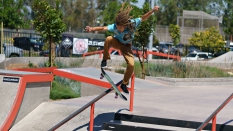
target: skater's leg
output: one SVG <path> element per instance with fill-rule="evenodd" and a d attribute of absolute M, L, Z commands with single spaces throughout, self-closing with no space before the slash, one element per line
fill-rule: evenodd
<path fill-rule="evenodd" d="M 104 60 L 109 60 L 110 59 L 109 48 L 112 47 L 116 49 L 119 49 L 119 46 L 123 44 L 121 43 L 115 38 L 111 36 L 108 36 L 105 40 L 104 46 L 103 59 Z"/>
<path fill-rule="evenodd" d="M 123 55 L 124 58 L 127 64 L 127 66 L 126 71 L 124 75 L 123 84 L 127 84 L 126 85 L 129 83 L 129 79 L 130 79 L 134 70 L 134 57 L 131 47 L 132 49 L 132 44 L 125 44 L 114 42 L 112 45 L 113 48 L 118 49 L 120 50 Z"/>
<path fill-rule="evenodd" d="M 125 93 L 129 93 L 126 85 L 128 85 L 129 81 L 129 80 L 131 77 L 134 70 L 134 57 L 131 47 L 133 45 L 129 44 L 123 45 L 123 43 L 120 49 L 124 57 L 127 64 L 127 66 L 124 76 L 123 81 L 121 87 L 121 88 Z"/>
<path fill-rule="evenodd" d="M 124 57 L 127 64 L 127 66 L 126 71 L 124 75 L 123 84 L 124 84 L 128 85 L 129 81 L 129 80 L 131 77 L 134 70 L 134 57 L 131 47 L 132 49 L 131 45 L 132 46 L 131 44 L 127 44 L 126 46 L 125 44 L 125 48 L 121 48 L 121 51 Z"/>

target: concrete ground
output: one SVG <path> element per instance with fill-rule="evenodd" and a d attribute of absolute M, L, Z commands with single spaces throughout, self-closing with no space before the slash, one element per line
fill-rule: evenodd
<path fill-rule="evenodd" d="M 94 130 L 96 131 L 101 130 L 103 122 L 108 122 L 114 119 L 114 113 L 116 112 L 130 113 L 141 115 L 151 116 L 174 119 L 186 120 L 202 122 L 216 109 L 217 109 L 226 98 L 233 93 L 232 78 L 222 79 L 211 79 L 207 81 L 200 79 L 187 80 L 183 79 L 176 80 L 167 78 L 149 78 L 146 80 L 136 79 L 135 84 L 135 91 L 134 110 L 133 112 L 129 112 L 129 101 L 125 102 L 120 99 L 115 99 L 113 92 L 107 95 L 98 101 L 95 105 L 95 125 Z M 49 129 L 68 116 L 96 97 L 96 95 L 74 99 L 54 101 L 45 102 L 40 105 L 23 119 L 14 125 L 11 129 L 11 131 L 27 130 L 40 131 Z M 66 130 L 81 131 L 88 131 L 90 109 L 87 109 L 78 115 L 57 130 L 60 131 Z M 222 123 L 233 125 L 233 115 L 232 111 L 233 105 L 233 99 L 228 104 L 217 116 L 217 124 L 224 124 Z M 208 61 L 207 64 L 213 65 L 219 67 L 232 67 L 231 57 L 233 56 L 232 51 L 217 58 Z M 97 59 L 97 61 L 85 61 L 82 65 L 90 65 L 90 63 L 96 63 L 95 67 L 99 65 L 101 59 L 97 55 L 93 57 L 95 58 L 89 57 L 86 59 Z M 99 73 L 94 73 L 90 70 L 88 76 L 91 76 L 99 80 Z M 115 81 L 122 79 L 123 75 L 113 73 Z M 112 59 L 124 61 L 122 57 L 113 57 Z M 24 63 L 28 63 L 26 59 Z M 111 65 L 115 65 L 114 61 Z"/>
<path fill-rule="evenodd" d="M 108 122 L 114 119 L 114 113 L 119 112 L 156 117 L 175 119 L 194 121 L 202 122 L 221 105 L 223 101 L 233 93 L 233 86 L 228 84 L 206 86 L 196 85 L 176 86 L 158 81 L 136 79 L 135 84 L 134 112 L 129 112 L 129 101 L 125 102 L 119 98 L 117 99 L 114 98 L 114 93 L 110 93 L 98 101 L 95 105 L 95 124 L 94 130 L 96 131 L 101 130 L 103 122 Z M 14 126 L 12 127 L 11 131 L 27 130 L 40 131 L 48 130 L 59 122 L 64 119 L 87 103 L 96 97 L 98 95 L 90 96 L 73 99 L 44 102 Z M 58 129 L 58 131 L 88 131 L 90 108 L 88 108 L 65 124 Z M 217 123 L 220 124 L 226 123 L 233 126 L 233 115 L 232 111 L 233 107 L 233 101 L 230 101 L 217 116 Z M 109 76 L 114 75 L 114 80 L 117 81 L 123 77 L 122 75 L 109 72 Z M 87 75 L 93 74 L 90 77 L 99 78 L 99 74 L 95 73 L 94 74 L 91 68 Z M 127 95 L 127 96 L 129 100 L 129 95 Z"/>

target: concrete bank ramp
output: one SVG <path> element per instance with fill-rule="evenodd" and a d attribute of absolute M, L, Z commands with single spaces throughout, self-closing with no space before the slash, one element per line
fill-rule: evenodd
<path fill-rule="evenodd" d="M 43 102 L 49 101 L 50 87 L 50 83 L 53 79 L 53 75 L 44 73 L 26 72 L 20 71 L 4 70 L 0 69 L 0 107 L 1 105 L 0 112 L 0 131 L 6 131 L 10 129 L 13 125 L 17 123 L 33 110 L 39 105 Z"/>
<path fill-rule="evenodd" d="M 0 124 L 1 126 L 6 118 L 7 118 L 8 114 L 10 114 L 11 108 L 13 105 L 14 101 L 16 98 L 17 92 L 19 88 L 19 83 L 7 82 L 2 82 L 1 80 L 0 95 L 0 106 L 1 104 L 0 113 Z M 0 79 L 3 80 L 4 80 L 3 78 L 5 77 L 1 76 L 0 75 Z M 16 77 L 14 78 L 20 79 L 20 77 Z"/>
<path fill-rule="evenodd" d="M 228 52 L 220 56 L 208 61 L 208 62 L 213 63 L 233 63 L 233 51 L 229 51 L 231 52 Z"/>

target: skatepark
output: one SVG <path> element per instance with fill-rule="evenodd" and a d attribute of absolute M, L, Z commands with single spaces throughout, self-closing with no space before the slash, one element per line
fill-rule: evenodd
<path fill-rule="evenodd" d="M 51 82 L 53 76 L 45 71 L 41 72 L 31 70 L 27 71 L 0 70 L 0 80 L 1 105 L 0 116 L 1 130 L 20 131 L 28 130 L 39 131 L 50 130 L 57 124 L 72 116 L 69 120 L 57 128 L 58 131 L 83 131 L 92 130 L 96 131 L 103 130 L 129 131 L 138 130 L 148 131 L 153 130 L 177 130 L 182 131 L 195 130 L 214 113 L 216 109 L 220 109 L 216 117 L 214 117 L 216 121 L 212 119 L 207 123 L 205 130 L 213 130 L 212 123 L 216 123 L 216 130 L 233 130 L 233 115 L 232 111 L 233 105 L 232 99 L 233 89 L 233 77 L 223 78 L 202 78 L 198 79 L 172 78 L 160 78 L 146 77 L 146 80 L 135 78 L 129 86 L 134 90 L 129 95 L 125 95 L 129 100 L 124 102 L 121 98 L 115 99 L 115 92 L 111 90 L 108 94 L 110 86 L 105 79 L 101 80 L 99 78 L 101 72 L 97 65 L 101 62 L 98 56 L 92 56 L 85 59 L 96 59 L 92 61 L 88 60 L 83 63 L 90 67 L 76 68 L 52 69 L 53 75 L 62 76 L 70 79 L 79 80 L 88 85 L 86 91 L 93 92 L 79 98 L 53 101 L 49 100 L 49 82 Z M 227 68 L 232 68 L 232 60 L 233 52 L 229 52 L 219 57 L 211 60 L 205 63 L 215 66 L 221 66 Z M 116 84 L 122 79 L 123 75 L 108 71 L 106 71 Z M 91 105 L 75 116 L 72 115 L 78 110 L 89 104 Z M 111 58 L 122 61 L 123 58 Z M 94 129 L 89 129 L 92 123 Z M 96 103 L 89 103 L 97 99 Z M 5 78 L 14 78 L 9 81 Z M 89 117 L 93 115 L 94 121 Z M 17 77 L 18 83 L 14 82 Z M 35 79 L 28 79 L 33 77 Z M 93 89 L 98 88 L 98 90 Z"/>

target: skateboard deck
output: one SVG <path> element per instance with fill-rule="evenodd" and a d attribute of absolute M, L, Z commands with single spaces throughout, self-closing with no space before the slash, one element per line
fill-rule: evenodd
<path fill-rule="evenodd" d="M 126 101 L 127 101 L 127 99 L 118 89 L 116 85 L 104 70 L 105 69 L 101 68 L 101 75 L 100 79 L 103 79 L 104 76 L 110 84 L 111 84 L 113 88 L 116 92 L 116 97 L 117 99 L 117 95 L 121 97 L 119 98 L 121 98 Z"/>

